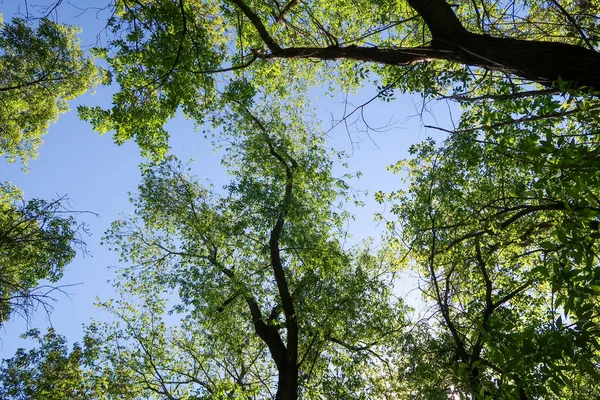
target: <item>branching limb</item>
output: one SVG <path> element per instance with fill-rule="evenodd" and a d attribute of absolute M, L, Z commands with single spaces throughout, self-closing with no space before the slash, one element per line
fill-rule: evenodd
<path fill-rule="evenodd" d="M 277 54 L 281 52 L 281 48 L 273 39 L 260 19 L 260 17 L 249 8 L 244 1 L 240 0 L 229 0 L 233 3 L 239 8 L 250 21 L 258 32 L 260 36 L 263 41 L 267 46 L 272 53 Z"/>
<path fill-rule="evenodd" d="M 299 0 L 290 0 L 284 7 L 276 18 L 275 21 L 278 23 L 283 22 L 286 16 L 291 10 L 293 8 L 299 3 Z"/>

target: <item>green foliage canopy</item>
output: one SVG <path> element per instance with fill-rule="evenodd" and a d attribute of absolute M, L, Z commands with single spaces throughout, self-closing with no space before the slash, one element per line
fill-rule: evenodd
<path fill-rule="evenodd" d="M 597 397 L 599 356 L 598 261 L 598 147 L 599 33 L 596 3 L 582 1 L 446 2 L 442 0 L 378 1 L 278 1 L 118 0 L 114 4 L 109 45 L 95 53 L 106 59 L 119 89 L 110 109 L 80 107 L 80 114 L 102 133 L 114 130 L 117 143 L 135 139 L 145 154 L 163 161 L 169 145 L 164 123 L 180 110 L 201 126 L 208 122 L 232 145 L 224 161 L 235 179 L 224 196 L 196 183 L 173 158 L 145 169 L 134 217 L 115 223 L 107 238 L 133 266 L 125 270 L 118 284 L 125 298 L 103 304 L 120 319 L 113 325 L 93 325 L 90 334 L 105 345 L 98 354 L 109 376 L 133 388 L 134 396 L 151 397 L 402 398 L 446 399 L 450 389 L 463 396 L 480 399 L 572 399 Z M 344 249 L 340 222 L 346 217 L 332 210 L 348 189 L 331 175 L 331 162 L 320 137 L 309 132 L 307 88 L 328 81 L 331 92 L 354 89 L 376 80 L 381 98 L 389 101 L 395 92 L 420 92 L 426 105 L 435 100 L 455 101 L 462 109 L 458 125 L 443 129 L 452 136 L 440 147 L 429 141 L 413 148 L 414 159 L 392 167 L 407 174 L 409 190 L 376 196 L 393 204 L 398 223 L 389 222 L 390 239 L 382 253 L 365 248 Z M 405 308 L 394 301 L 388 279 L 396 273 L 395 252 L 423 279 L 422 292 L 432 306 L 431 319 L 404 331 Z M 174 307 L 164 300 L 170 290 L 178 294 Z M 176 312 L 176 323 L 164 316 L 166 310 Z"/>
<path fill-rule="evenodd" d="M 34 199 L 24 203 L 18 189 L 8 184 L 2 184 L 0 190 L 0 241 L 0 326 L 11 317 L 12 313 L 19 313 L 26 317 L 33 306 L 41 303 L 48 310 L 52 308 L 48 302 L 56 288 L 48 285 L 38 286 L 41 280 L 46 280 L 50 283 L 56 283 L 62 276 L 64 267 L 74 258 L 76 249 L 83 245 L 78 232 L 80 228 L 73 217 L 69 216 L 64 204 L 65 199 L 60 199 L 49 202 L 44 200 Z"/>
<path fill-rule="evenodd" d="M 166 152 L 168 136 L 162 125 L 180 109 L 200 124 L 210 121 L 235 97 L 273 96 L 275 101 L 294 99 L 299 104 L 306 103 L 306 88 L 328 82 L 332 91 L 351 90 L 375 80 L 381 89 L 378 95 L 389 99 L 395 90 L 422 93 L 427 100 L 443 98 L 460 100 L 465 108 L 470 108 L 466 101 L 473 98 L 508 99 L 513 115 L 531 115 L 538 111 L 519 99 L 563 93 L 576 98 L 570 107 L 586 104 L 585 109 L 598 107 L 593 92 L 600 88 L 597 80 L 600 57 L 596 51 L 600 34 L 593 4 L 517 1 L 506 4 L 485 2 L 480 5 L 464 2 L 451 6 L 443 0 L 383 1 L 291 1 L 287 4 L 257 1 L 119 0 L 114 3 L 115 15 L 108 22 L 114 35 L 106 47 L 96 51 L 107 61 L 120 88 L 110 109 L 81 107 L 79 112 L 100 132 L 114 131 L 117 144 L 135 138 L 145 154 L 161 158 Z M 557 118 L 571 114 L 571 109 L 555 102 L 545 104 L 539 118 Z"/>
<path fill-rule="evenodd" d="M 566 399 L 595 398 L 600 377 L 597 367 L 600 362 L 600 311 L 598 300 L 600 289 L 598 260 L 599 170 L 595 162 L 598 146 L 598 135 L 581 135 L 576 126 L 562 127 L 565 122 L 543 121 L 534 130 L 512 125 L 482 132 L 465 132 L 452 136 L 440 147 L 431 140 L 413 148 L 414 159 L 393 166 L 394 172 L 406 171 L 410 190 L 391 193 L 387 197 L 399 219 L 396 226 L 401 234 L 393 239 L 401 252 L 405 243 L 410 245 L 409 259 L 426 280 L 425 296 L 437 306 L 437 323 L 448 346 L 444 356 L 456 375 L 452 383 L 466 394 L 476 394 L 480 397 Z"/>
<path fill-rule="evenodd" d="M 345 250 L 343 223 L 348 216 L 335 212 L 335 204 L 345 195 L 347 184 L 331 175 L 332 155 L 325 151 L 322 136 L 310 132 L 295 109 L 268 107 L 240 108 L 227 116 L 230 131 L 226 163 L 235 179 L 226 189 L 226 196 L 220 196 L 185 174 L 180 163 L 171 158 L 157 166 L 144 168 L 143 182 L 134 201 L 136 208 L 135 217 L 115 223 L 107 238 L 118 248 L 123 259 L 135 265 L 124 271 L 118 285 L 122 292 L 140 297 L 137 303 L 124 299 L 104 304 L 121 320 L 115 325 L 96 326 L 97 341 L 106 343 L 104 354 L 116 370 L 124 372 L 121 379 L 140 389 L 138 396 L 144 397 L 247 398 L 320 398 L 327 397 L 364 398 L 385 391 L 392 348 L 404 326 L 402 302 L 394 300 L 388 283 L 392 273 L 384 254 L 375 254 L 364 246 Z M 165 296 L 174 291 L 179 297 L 171 308 L 181 321 L 172 327 L 163 315 L 167 309 Z"/>
<path fill-rule="evenodd" d="M 0 14 L 0 68 L 3 72 L 0 81 L 0 153 L 13 163 L 18 158 L 25 166 L 28 159 L 36 156 L 38 147 L 51 122 L 57 121 L 58 115 L 69 110 L 67 102 L 81 95 L 99 82 L 100 75 L 91 58 L 85 56 L 80 46 L 77 28 L 55 23 L 47 19 L 40 20 L 36 29 L 32 28 L 30 22 L 23 19 L 15 18 L 9 23 L 3 22 Z"/>

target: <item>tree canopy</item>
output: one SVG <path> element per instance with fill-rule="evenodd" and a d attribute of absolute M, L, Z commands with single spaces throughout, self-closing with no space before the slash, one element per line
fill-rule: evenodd
<path fill-rule="evenodd" d="M 402 228 L 401 241 L 410 244 L 410 260 L 426 279 L 424 293 L 438 308 L 437 321 L 445 333 L 440 339 L 447 342 L 445 357 L 454 370 L 465 393 L 480 393 L 485 398 L 518 398 L 569 399 L 597 397 L 599 352 L 598 332 L 598 273 L 597 258 L 598 234 L 596 181 L 598 174 L 595 168 L 587 169 L 594 160 L 581 153 L 584 147 L 575 140 L 547 136 L 548 142 L 510 148 L 506 144 L 515 139 L 504 133 L 499 136 L 491 134 L 483 138 L 473 135 L 452 136 L 441 148 L 429 141 L 413 149 L 416 158 L 393 167 L 397 172 L 405 167 L 410 169 L 410 190 L 388 195 Z M 550 140 L 561 142 L 553 147 Z"/>
<path fill-rule="evenodd" d="M 134 267 L 125 271 L 119 282 L 121 290 L 141 297 L 142 311 L 124 301 L 106 304 L 120 319 L 118 326 L 106 327 L 103 333 L 114 340 L 105 348 L 117 370 L 126 371 L 142 390 L 138 396 L 217 398 L 296 398 L 300 393 L 303 398 L 341 397 L 358 398 L 376 394 L 387 371 L 377 364 L 390 362 L 390 353 L 379 355 L 387 345 L 394 346 L 403 327 L 403 303 L 392 298 L 389 261 L 363 246 L 344 250 L 342 223 L 346 217 L 332 209 L 347 189 L 346 183 L 331 176 L 332 158 L 324 149 L 322 136 L 309 132 L 292 110 L 258 108 L 227 115 L 231 131 L 231 145 L 225 159 L 235 180 L 226 188 L 227 196 L 218 196 L 185 175 L 178 161 L 171 159 L 145 170 L 133 219 L 116 222 L 107 238 Z M 179 327 L 170 328 L 161 317 L 167 305 L 159 299 L 174 291 L 180 300 L 172 309 L 183 316 Z M 118 344 L 134 341 L 134 349 Z"/>
<path fill-rule="evenodd" d="M 12 399 L 49 399 L 56 400 L 68 398 L 73 399 L 84 399 L 93 397 L 93 392 L 82 384 L 84 373 L 82 366 L 89 351 L 76 344 L 69 353 L 66 339 L 50 329 L 43 337 L 38 330 L 32 330 L 23 335 L 28 338 L 37 339 L 41 347 L 26 351 L 20 348 L 14 357 L 6 360 L 0 368 L 0 379 L 3 383 L 0 387 L 0 394 L 3 398 Z"/>
<path fill-rule="evenodd" d="M 492 1 L 448 3 L 444 0 L 310 1 L 114 0 L 105 44 L 92 52 L 104 61 L 116 88 L 111 107 L 79 106 L 79 114 L 101 133 L 111 132 L 118 145 L 133 139 L 150 161 L 142 166 L 142 183 L 131 199 L 136 211 L 113 224 L 104 240 L 126 264 L 114 283 L 121 297 L 99 304 L 114 316 L 112 323 L 93 322 L 86 330 L 86 342 L 95 344 L 88 360 L 78 358 L 78 346 L 69 356 L 60 338 L 51 331 L 44 340 L 58 346 L 59 362 L 74 359 L 75 387 L 91 387 L 103 381 L 104 393 L 116 398 L 435 399 L 579 399 L 600 397 L 600 268 L 598 258 L 600 231 L 600 181 L 598 119 L 600 81 L 598 5 L 584 1 Z M 387 223 L 385 237 L 375 245 L 368 239 L 350 247 L 346 242 L 347 206 L 354 201 L 349 176 L 336 177 L 332 168 L 345 157 L 327 145 L 326 135 L 313 114 L 310 89 L 327 82 L 329 93 L 357 90 L 374 83 L 380 99 L 391 102 L 395 94 L 420 93 L 424 109 L 434 102 L 448 102 L 457 119 L 451 126 L 427 126 L 448 134 L 441 144 L 430 139 L 412 147 L 412 157 L 389 167 L 407 183 L 391 193 L 377 192 L 374 199 L 389 206 L 392 212 L 378 216 Z M 169 136 L 165 123 L 180 111 L 225 147 L 223 162 L 233 180 L 221 190 L 199 183 L 169 151 Z M 52 354 L 35 351 L 7 361 L 3 381 L 29 371 L 29 364 L 46 365 Z M 417 276 L 424 314 L 415 313 L 397 294 L 407 272 Z M 41 380 L 57 381 L 50 371 L 43 370 Z"/>
<path fill-rule="evenodd" d="M 0 69 L 4 71 L 0 80 L 0 155 L 5 156 L 10 163 L 19 158 L 25 166 L 28 159 L 36 156 L 38 147 L 42 142 L 41 138 L 51 123 L 57 120 L 58 115 L 69 110 L 67 102 L 78 97 L 99 82 L 99 72 L 92 59 L 84 55 L 77 37 L 79 29 L 56 23 L 46 18 L 40 20 L 34 30 L 32 22 L 21 18 L 15 18 L 9 23 L 3 21 L 0 13 Z"/>
<path fill-rule="evenodd" d="M 115 129 L 115 140 L 119 143 L 134 138 L 146 154 L 164 155 L 168 136 L 162 125 L 180 109 L 199 123 L 210 121 L 212 112 L 217 112 L 235 96 L 271 95 L 305 102 L 306 87 L 328 81 L 333 83 L 332 90 L 355 88 L 374 79 L 380 82 L 380 95 L 385 96 L 396 90 L 421 93 L 427 98 L 452 97 L 460 100 L 478 98 L 506 98 L 513 115 L 536 115 L 541 118 L 555 118 L 594 108 L 598 61 L 597 47 L 598 27 L 594 4 L 571 2 L 564 6 L 556 2 L 483 2 L 480 6 L 468 1 L 452 6 L 443 0 L 379 1 L 290 2 L 285 6 L 277 2 L 164 0 L 151 2 L 124 0 L 114 2 L 115 16 L 108 21 L 115 37 L 97 53 L 106 59 L 121 90 L 115 95 L 112 109 L 82 108 L 80 114 L 101 132 Z M 563 93 L 574 99 L 566 103 L 548 101 L 550 94 Z M 535 102 L 531 110 L 527 98 Z"/>
<path fill-rule="evenodd" d="M 21 192 L 15 187 L 9 184 L 1 184 L 0 190 L 0 327 L 14 314 L 19 314 L 27 319 L 33 308 L 41 305 L 47 312 L 51 310 L 55 292 L 61 289 L 52 285 L 62 277 L 64 268 L 73 258 L 77 249 L 81 249 L 84 244 L 80 237 L 82 226 L 77 223 L 66 207 L 66 199 L 62 198 L 51 201 L 36 199 L 24 201 Z"/>

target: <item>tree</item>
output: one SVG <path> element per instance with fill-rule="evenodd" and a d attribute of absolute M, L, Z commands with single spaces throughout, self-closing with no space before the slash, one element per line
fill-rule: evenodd
<path fill-rule="evenodd" d="M 16 18 L 10 23 L 4 23 L 0 14 L 0 69 L 4 70 L 0 83 L 0 155 L 6 156 L 9 162 L 13 162 L 19 157 L 25 166 L 28 159 L 36 156 L 38 147 L 51 122 L 55 122 L 59 114 L 69 111 L 67 102 L 81 95 L 99 82 L 99 72 L 90 57 L 85 57 L 77 37 L 79 29 L 55 23 L 45 18 L 40 20 L 36 30 L 31 27 L 31 21 Z"/>
<path fill-rule="evenodd" d="M 99 131 L 115 130 L 118 143 L 134 138 L 147 154 L 163 155 L 168 136 L 161 126 L 180 109 L 201 124 L 230 101 L 220 82 L 230 83 L 242 95 L 266 93 L 305 100 L 306 88 L 321 82 L 334 81 L 333 90 L 348 90 L 373 78 L 380 79 L 380 96 L 387 97 L 393 91 L 420 92 L 427 98 L 502 98 L 512 100 L 513 115 L 535 115 L 536 110 L 524 109 L 520 99 L 562 93 L 576 101 L 546 105 L 540 118 L 556 118 L 598 107 L 593 92 L 598 89 L 597 54 L 598 23 L 591 3 L 526 2 L 512 1 L 507 8 L 492 2 L 449 4 L 442 0 L 416 0 L 408 2 L 376 1 L 348 2 L 344 0 L 326 3 L 290 1 L 285 7 L 277 2 L 164 0 L 151 2 L 124 0 L 115 2 L 115 17 L 109 23 L 117 37 L 98 53 L 105 57 L 121 87 L 110 110 L 82 107 L 79 112 Z M 321 63 L 301 62 L 306 58 L 325 61 Z"/>
<path fill-rule="evenodd" d="M 178 162 L 171 158 L 156 166 L 145 168 L 138 196 L 133 199 L 136 209 L 134 218 L 116 222 L 107 238 L 133 266 L 124 271 L 118 285 L 126 297 L 104 304 L 121 321 L 115 325 L 95 325 L 96 341 L 106 343 L 103 352 L 113 371 L 121 371 L 120 380 L 140 389 L 137 397 L 178 398 L 270 398 L 283 399 L 336 397 L 363 398 L 380 394 L 394 368 L 388 367 L 400 333 L 404 330 L 404 305 L 393 297 L 388 282 L 393 272 L 384 256 L 362 246 L 345 250 L 343 224 L 346 217 L 335 212 L 335 205 L 347 188 L 344 182 L 331 176 L 332 157 L 324 149 L 322 136 L 310 132 L 293 109 L 240 105 L 236 114 L 225 115 L 231 132 L 226 160 L 234 179 L 222 197 L 187 177 Z M 174 323 L 164 316 L 169 302 L 177 317 Z M 176 291 L 177 300 L 165 296 Z M 126 299 L 137 295 L 138 302 Z"/>
<path fill-rule="evenodd" d="M 78 225 L 64 205 L 65 199 L 61 198 L 50 202 L 44 200 L 34 199 L 27 202 L 23 201 L 19 190 L 7 183 L 0 186 L 0 259 L 0 327 L 15 313 L 27 318 L 34 307 L 41 305 L 48 312 L 52 307 L 50 303 L 53 298 L 53 293 L 62 289 L 51 284 L 62 278 L 64 267 L 74 258 L 76 249 L 85 245 L 79 237 L 82 226 Z M 39 284 L 43 280 L 47 280 L 50 284 Z"/>
<path fill-rule="evenodd" d="M 65 338 L 58 335 L 52 329 L 41 338 L 39 331 L 33 330 L 23 336 L 37 339 L 42 347 L 27 352 L 23 349 L 19 349 L 15 357 L 4 361 L 0 371 L 0 395 L 6 399 L 61 399 L 68 398 L 75 399 L 82 398 L 77 387 L 81 379 L 80 363 L 83 355 L 82 350 L 79 346 L 75 346 L 70 354 L 67 348 Z M 57 392 L 61 393 L 57 397 Z"/>
<path fill-rule="evenodd" d="M 3 360 L 0 370 L 0 395 L 7 400 L 56 400 L 71 399 L 75 400 L 128 398 L 132 398 L 129 392 L 125 392 L 118 382 L 108 380 L 95 369 L 95 363 L 99 344 L 86 335 L 83 345 L 75 343 L 70 351 L 65 337 L 56 333 L 51 327 L 43 337 L 38 330 L 32 330 L 21 336 L 25 338 L 37 339 L 39 347 L 31 350 L 19 349 L 13 358 Z"/>
<path fill-rule="evenodd" d="M 195 183 L 174 160 L 147 168 L 136 204 L 138 216 L 116 224 L 109 238 L 136 267 L 124 271 L 119 285 L 125 295 L 139 297 L 105 304 L 120 320 L 116 325 L 93 326 L 93 335 L 106 346 L 101 351 L 108 373 L 136 389 L 139 397 L 211 397 L 446 398 L 450 389 L 464 397 L 513 399 L 598 398 L 598 205 L 598 79 L 598 24 L 596 5 L 586 1 L 464 2 L 452 5 L 442 0 L 298 2 L 155 0 L 118 0 L 109 24 L 113 37 L 97 54 L 105 58 L 119 87 L 110 109 L 80 107 L 80 114 L 101 132 L 114 130 L 118 144 L 134 138 L 145 154 L 163 160 L 169 145 L 164 123 L 180 109 L 200 125 L 210 122 L 232 145 L 226 162 L 236 179 L 223 197 Z M 378 97 L 389 100 L 393 92 L 420 92 L 425 100 L 454 100 L 463 109 L 457 127 L 436 127 L 452 135 L 441 148 L 429 141 L 414 149 L 415 159 L 396 168 L 409 167 L 409 191 L 390 194 L 400 229 L 382 253 L 344 248 L 333 200 L 346 189 L 332 178 L 327 154 L 306 126 L 308 88 L 327 80 L 333 91 L 355 89 L 372 79 L 379 82 Z M 403 332 L 404 310 L 392 307 L 390 287 L 382 278 L 396 273 L 392 253 L 406 254 L 406 265 L 423 275 L 423 293 L 433 306 L 430 320 Z M 164 289 L 178 291 L 175 308 L 169 307 Z M 174 322 L 164 315 L 169 309 L 180 313 Z"/>
<path fill-rule="evenodd" d="M 454 372 L 453 386 L 473 398 L 564 399 L 594 398 L 598 396 L 600 352 L 600 324 L 598 259 L 599 169 L 594 161 L 598 146 L 598 136 L 571 136 L 547 129 L 544 140 L 538 141 L 538 132 L 514 129 L 451 136 L 441 148 L 430 141 L 413 148 L 415 158 L 394 167 L 397 172 L 406 167 L 409 171 L 410 191 L 389 194 L 402 229 L 402 242 L 410 244 L 410 257 L 426 281 L 424 293 L 436 307 L 434 333 L 448 343 L 438 355 Z"/>
<path fill-rule="evenodd" d="M 506 11 L 493 4 L 482 4 L 484 18 L 479 13 L 478 6 L 466 7 L 455 6 L 459 12 L 476 12 L 477 27 L 472 32 L 462 23 L 451 5 L 443 0 L 408 0 L 403 9 L 390 2 L 375 3 L 368 8 L 388 8 L 384 11 L 401 16 L 400 22 L 373 28 L 373 32 L 385 31 L 394 35 L 396 30 L 402 32 L 404 20 L 417 18 L 426 25 L 430 36 L 421 39 L 422 46 L 395 46 L 394 39 L 384 41 L 386 48 L 359 46 L 367 34 L 370 40 L 378 40 L 368 33 L 348 41 L 342 32 L 345 28 L 343 19 L 331 14 L 320 20 L 315 16 L 318 2 L 303 7 L 292 1 L 288 5 L 287 10 L 277 14 L 272 10 L 276 23 L 289 20 L 291 26 L 295 26 L 297 14 L 312 21 L 319 29 L 321 38 L 330 46 L 299 46 L 295 43 L 290 47 L 282 47 L 278 39 L 270 35 L 259 14 L 252 9 L 252 5 L 242 0 L 231 0 L 253 25 L 269 52 L 261 58 L 296 58 L 345 59 L 374 62 L 395 66 L 413 64 L 417 62 L 443 60 L 508 73 L 546 85 L 552 85 L 560 79 L 573 82 L 576 86 L 598 89 L 597 66 L 600 56 L 594 50 L 597 38 L 589 39 L 587 35 L 597 33 L 597 23 L 588 17 L 589 22 L 580 25 L 558 2 L 552 3 L 555 13 L 562 13 L 568 27 L 580 33 L 574 43 L 585 43 L 589 48 L 568 43 L 547 42 L 490 36 L 495 33 L 500 34 L 513 33 L 501 26 L 506 18 L 518 19 L 517 12 L 507 15 Z M 524 12 L 537 12 L 540 5 L 534 3 L 530 5 L 523 4 Z M 338 7 L 334 4 L 331 11 L 343 13 L 343 1 Z M 552 11 L 541 9 L 543 16 L 553 15 Z M 361 18 L 357 25 L 366 26 Z M 361 16 L 365 16 L 365 10 L 361 10 Z M 407 11 L 413 15 L 403 15 Z M 529 23 L 535 25 L 537 20 Z M 501 17 L 495 20 L 496 14 Z"/>

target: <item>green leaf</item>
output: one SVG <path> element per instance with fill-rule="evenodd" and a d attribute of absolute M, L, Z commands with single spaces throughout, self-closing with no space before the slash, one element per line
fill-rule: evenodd
<path fill-rule="evenodd" d="M 542 249 L 551 251 L 556 249 L 556 245 L 553 243 L 548 241 L 544 241 L 540 243 L 540 246 Z"/>

